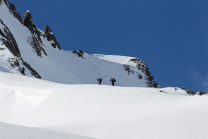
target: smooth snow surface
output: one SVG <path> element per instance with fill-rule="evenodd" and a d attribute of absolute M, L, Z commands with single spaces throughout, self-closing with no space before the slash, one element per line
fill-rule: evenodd
<path fill-rule="evenodd" d="M 0 139 L 94 139 L 92 138 L 86 137 L 75 135 L 64 133 L 57 132 L 45 130 L 34 128 L 25 127 L 14 125 L 2 123 L 0 123 Z"/>
<path fill-rule="evenodd" d="M 183 138 L 193 139 L 198 138 L 203 139 L 207 138 L 208 134 L 206 130 L 208 127 L 207 121 L 208 111 L 206 107 L 208 96 L 191 96 L 186 94 L 186 92 L 178 88 L 163 88 L 157 89 L 151 88 L 129 87 L 121 87 L 101 85 L 87 85 L 83 84 L 77 85 L 66 85 L 54 83 L 24 76 L 0 72 L 0 87 L 1 91 L 0 96 L 0 121 L 7 123 L 56 131 L 101 139 L 134 139 L 138 138 L 147 139 L 185 139 Z"/>

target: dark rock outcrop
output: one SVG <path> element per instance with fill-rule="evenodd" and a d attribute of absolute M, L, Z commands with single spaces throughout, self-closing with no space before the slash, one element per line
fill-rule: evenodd
<path fill-rule="evenodd" d="M 41 52 L 42 50 L 43 52 L 47 57 L 47 54 L 41 45 L 38 40 L 35 36 L 31 36 L 33 37 L 28 38 L 27 42 L 31 45 L 37 54 L 38 56 L 42 57 Z"/>
<path fill-rule="evenodd" d="M 21 57 L 20 51 L 18 47 L 17 43 L 13 35 L 10 31 L 8 27 L 4 24 L 2 20 L 0 18 L 0 24 L 2 24 L 4 26 L 2 31 L 0 28 L 0 34 L 2 37 L 0 38 L 1 42 L 2 40 L 3 42 L 8 49 L 12 52 L 14 56 Z"/>
<path fill-rule="evenodd" d="M 56 38 L 56 37 L 48 25 L 45 25 L 44 33 L 44 37 L 46 37 L 48 41 L 52 41 L 53 39 L 53 43 L 51 44 L 55 49 L 57 47 L 60 51 L 61 49 L 61 47 Z"/>
<path fill-rule="evenodd" d="M 87 59 L 82 55 L 84 55 L 84 51 L 82 50 L 78 51 L 74 51 L 72 52 L 78 55 L 78 56 L 84 59 Z"/>
<path fill-rule="evenodd" d="M 33 35 L 37 36 L 38 41 L 42 44 L 42 41 L 40 37 L 41 35 L 40 31 L 39 31 L 34 23 L 33 24 L 31 13 L 29 11 L 25 11 L 24 18 L 22 21 L 25 26 L 30 30 Z"/>
<path fill-rule="evenodd" d="M 147 67 L 146 63 L 143 61 L 137 58 L 133 58 L 129 60 L 137 64 L 136 67 L 144 73 L 145 77 L 143 77 L 147 80 L 146 82 L 148 87 L 152 87 L 159 88 L 161 87 L 157 84 L 158 83 L 154 81 L 154 76 L 152 76 L 149 70 L 149 67 Z M 128 73 L 129 75 L 131 70 L 131 73 L 134 73 L 133 70 L 132 71 L 128 65 L 128 69 L 127 66 L 123 68 L 127 68 Z M 142 79 L 142 75 L 140 74 L 137 75 L 139 79 Z"/>
<path fill-rule="evenodd" d="M 190 90 L 188 90 L 184 88 L 179 88 L 182 90 L 186 91 L 188 93 L 186 94 L 195 95 L 196 93 Z M 177 90 L 177 88 L 174 89 Z"/>
<path fill-rule="evenodd" d="M 207 94 L 207 92 L 199 91 L 195 94 L 197 95 L 201 95 L 199 96 Z"/>
<path fill-rule="evenodd" d="M 43 44 L 41 38 L 41 33 L 37 28 L 35 24 L 33 23 L 31 13 L 29 11 L 25 11 L 24 18 L 22 21 L 25 26 L 31 31 L 32 35 L 32 37 L 27 40 L 29 44 L 31 44 L 35 50 L 38 56 L 42 57 L 41 52 L 42 50 L 47 57 L 47 53 L 45 51 L 42 46 Z"/>

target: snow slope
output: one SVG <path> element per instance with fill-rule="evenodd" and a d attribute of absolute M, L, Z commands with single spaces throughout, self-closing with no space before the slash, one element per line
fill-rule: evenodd
<path fill-rule="evenodd" d="M 91 139 L 93 138 L 86 137 L 75 135 L 63 133 L 51 131 L 45 130 L 34 128 L 25 127 L 14 125 L 2 123 L 0 123 L 0 138 L 3 139 Z"/>
<path fill-rule="evenodd" d="M 115 87 L 103 85 L 88 85 L 84 84 L 74 85 L 67 85 L 54 83 L 24 76 L 0 72 L 0 83 L 1 87 L 0 100 L 0 121 L 7 123 L 56 131 L 85 136 L 103 139 L 113 139 L 117 138 L 122 139 L 133 139 L 138 138 L 153 139 L 182 139 L 186 138 L 193 139 L 198 138 L 203 139 L 207 138 L 208 134 L 206 130 L 208 127 L 208 119 L 207 121 L 208 111 L 206 107 L 208 96 L 193 96 L 189 95 L 184 91 L 178 88 L 164 88 L 156 89 L 152 88 L 130 87 Z"/>
<path fill-rule="evenodd" d="M 2 2 L 3 3 L 0 7 L 0 17 L 4 23 L 10 30 L 17 42 L 18 46 L 20 50 L 21 56 L 29 65 L 39 73 L 42 79 L 59 83 L 70 84 L 95 84 L 98 78 L 102 78 L 103 80 L 102 84 L 110 85 L 110 78 L 113 77 L 117 80 L 116 84 L 117 86 L 142 87 L 147 87 L 146 81 L 144 78 L 139 80 L 137 75 L 139 74 L 144 75 L 144 73 L 137 69 L 134 62 L 128 61 L 133 57 L 119 56 L 95 55 L 84 54 L 85 59 L 78 57 L 77 54 L 73 54 L 72 51 L 68 51 L 60 50 L 51 46 L 51 42 L 42 36 L 41 37 L 43 44 L 43 46 L 47 54 L 47 56 L 42 53 L 42 58 L 37 56 L 28 40 L 32 35 L 28 28 L 19 22 L 9 11 L 6 5 Z M 19 73 L 18 69 L 14 69 L 10 66 L 5 69 L 5 65 L 8 64 L 5 60 L 0 64 L 0 71 L 16 73 Z M 132 65 L 136 73 L 128 75 L 127 71 L 124 70 L 123 65 L 124 64 Z M 5 53 L 11 58 L 17 58 L 11 55 L 13 54 L 6 49 L 0 53 Z M 26 68 L 26 75 L 31 77 L 30 71 Z M 20 62 L 21 67 L 23 66 Z"/>

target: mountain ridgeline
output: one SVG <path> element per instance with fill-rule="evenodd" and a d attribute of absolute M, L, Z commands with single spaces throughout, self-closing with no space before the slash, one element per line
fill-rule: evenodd
<path fill-rule="evenodd" d="M 43 43 L 41 37 L 42 36 L 48 40 L 48 41 L 52 41 L 54 42 L 50 44 L 55 48 L 57 47 L 60 51 L 61 49 L 60 45 L 56 39 L 56 37 L 47 25 L 45 25 L 45 30 L 43 34 L 39 29 L 38 29 L 34 23 L 33 23 L 31 14 L 29 11 L 25 11 L 24 18 L 22 19 L 21 15 L 17 12 L 15 6 L 8 1 L 6 0 L 0 0 L 0 6 L 5 5 L 8 7 L 9 11 L 15 18 L 19 20 L 19 22 L 30 30 L 31 34 L 30 38 L 29 36 L 27 42 L 31 45 L 35 52 L 36 52 L 37 56 L 42 57 L 42 53 L 47 56 L 47 54 L 44 49 L 43 47 Z M 21 52 L 20 51 L 17 43 L 13 35 L 10 31 L 8 27 L 4 23 L 1 18 L 0 21 L 1 25 L 3 25 L 3 28 L 0 29 L 0 35 L 1 35 L 0 39 L 3 43 L 12 53 L 12 54 L 18 58 L 20 59 L 18 60 L 13 60 L 15 66 L 17 66 L 20 70 L 19 61 L 30 70 L 32 75 L 36 77 L 41 79 L 41 76 L 26 62 L 25 62 L 21 56 Z"/>
<path fill-rule="evenodd" d="M 154 76 L 152 76 L 145 62 L 137 58 L 133 57 L 116 56 L 94 55 L 96 54 L 91 55 L 87 54 L 83 50 L 70 52 L 71 51 L 63 51 L 55 36 L 53 32 L 48 25 L 45 25 L 44 31 L 42 31 L 36 27 L 36 26 L 33 22 L 31 13 L 27 10 L 24 14 L 23 19 L 21 16 L 16 10 L 15 6 L 6 0 L 0 0 L 0 46 L 1 46 L 0 50 L 1 56 L 3 60 L 2 67 L 3 71 L 21 74 L 21 67 L 25 66 L 26 70 L 25 75 L 47 80 L 62 83 L 71 84 L 90 83 L 88 84 L 97 83 L 93 80 L 100 77 L 104 78 L 103 84 L 110 84 L 108 82 L 111 77 L 115 77 L 118 81 L 117 86 L 130 86 L 153 87 L 159 87 L 157 83 L 154 80 Z M 85 64 L 85 68 L 82 67 L 83 63 Z M 120 74 L 116 72 L 120 70 Z M 104 66 L 106 68 L 100 68 Z M 110 67 L 106 66 L 106 62 L 108 66 Z"/>

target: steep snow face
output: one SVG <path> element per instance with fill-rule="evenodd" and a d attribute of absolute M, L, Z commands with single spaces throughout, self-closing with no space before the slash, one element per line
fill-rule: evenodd
<path fill-rule="evenodd" d="M 9 11 L 9 10 L 3 1 L 0 7 L 0 17 L 4 23 L 9 29 L 15 38 L 19 48 L 21 54 L 21 58 L 31 66 L 41 77 L 43 79 L 59 83 L 70 84 L 97 84 L 97 78 L 102 78 L 103 81 L 102 84 L 108 85 L 112 84 L 110 82 L 111 77 L 116 78 L 116 86 L 127 86 L 132 87 L 136 86 L 141 87 L 147 87 L 146 80 L 143 78 L 138 80 L 138 74 L 145 77 L 143 72 L 137 68 L 135 63 L 129 60 L 133 57 L 117 56 L 95 55 L 84 54 L 85 59 L 79 57 L 71 51 L 67 51 L 61 50 L 61 51 L 57 48 L 53 48 L 51 45 L 54 41 L 49 41 L 43 37 L 44 32 L 40 31 L 42 34 L 41 38 L 43 47 L 47 53 L 47 57 L 42 51 L 42 57 L 37 56 L 37 54 L 34 50 L 29 41 L 32 35 L 29 29 L 17 20 Z M 134 70 L 134 74 L 130 73 L 128 76 L 128 72 L 124 70 L 123 64 L 131 65 Z M 19 71 L 11 67 L 6 70 L 1 68 L 0 71 L 7 71 L 15 73 Z M 28 76 L 34 77 L 27 68 L 25 74 Z M 1 53 L 12 55 L 5 48 Z M 5 61 L 1 62 L 2 67 L 7 65 Z M 24 66 L 20 60 L 20 67 Z M 13 57 L 9 56 L 7 57 Z"/>
<path fill-rule="evenodd" d="M 102 139 L 138 139 L 136 138 L 155 139 L 185 139 L 183 138 L 193 139 L 197 138 L 206 139 L 208 135 L 207 128 L 208 128 L 207 121 L 208 111 L 206 107 L 208 102 L 208 96 L 193 96 L 189 95 L 184 91 L 178 88 L 160 88 L 122 87 L 115 87 L 103 85 L 66 85 L 54 83 L 29 77 L 0 72 L 0 87 L 1 91 L 0 96 L 0 121 L 8 123 L 56 131 Z"/>

